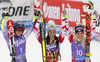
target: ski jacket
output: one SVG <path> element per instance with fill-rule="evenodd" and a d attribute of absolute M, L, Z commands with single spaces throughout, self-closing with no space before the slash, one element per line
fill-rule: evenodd
<path fill-rule="evenodd" d="M 84 42 L 85 46 L 84 44 L 85 47 L 83 49 L 82 45 L 81 47 L 81 41 L 78 41 L 78 42 L 80 45 L 78 45 L 76 44 L 74 38 L 75 40 L 74 35 L 70 29 L 69 25 L 69 21 L 64 22 L 66 23 L 67 35 L 68 38 L 71 44 L 72 54 L 72 61 L 85 61 L 86 55 L 86 41 Z M 91 38 L 90 38 L 92 41 L 93 36 L 95 33 L 95 25 L 96 21 L 95 20 L 91 20 L 91 36 L 90 34 Z M 84 39 L 86 40 L 86 38 Z M 85 35 L 86 35 L 86 34 L 85 33 Z"/>
<path fill-rule="evenodd" d="M 60 46 L 63 41 L 65 37 L 65 34 L 66 30 L 65 32 L 66 28 L 64 21 L 65 23 L 65 21 L 62 17 L 61 20 L 61 25 L 60 34 L 58 38 L 59 42 L 59 46 L 57 48 L 56 41 L 56 39 L 54 44 L 47 44 L 47 40 L 45 40 L 46 42 L 46 48 L 47 60 L 50 60 L 52 59 L 50 58 L 52 53 L 51 52 L 53 49 L 54 51 L 54 56 L 57 56 L 57 50 L 60 51 Z M 40 44 L 41 42 L 40 34 L 39 31 L 39 27 L 41 22 L 41 18 L 39 21 L 37 18 L 37 22 L 34 28 L 34 32 L 36 37 L 39 42 Z M 56 58 L 54 62 L 58 61 L 57 60 Z M 46 61 L 48 62 L 50 61 Z"/>
<path fill-rule="evenodd" d="M 14 39 L 15 51 L 16 56 L 20 56 L 25 55 L 26 47 L 26 40 L 28 37 L 33 31 L 36 21 L 34 22 L 32 22 L 31 27 L 26 31 L 28 32 L 23 33 L 22 36 L 18 37 L 14 36 Z M 8 32 L 6 26 L 6 21 L 4 24 L 4 29 L 2 31 L 5 41 L 6 40 L 8 47 L 10 51 L 11 54 L 9 39 L 8 34 Z"/>

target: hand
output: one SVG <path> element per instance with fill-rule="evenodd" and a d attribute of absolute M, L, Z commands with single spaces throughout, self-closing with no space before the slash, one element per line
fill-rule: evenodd
<path fill-rule="evenodd" d="M 42 19 L 42 15 L 40 14 L 38 18 L 38 19 Z"/>
<path fill-rule="evenodd" d="M 86 61 L 84 62 L 91 62 L 90 58 L 86 58 Z"/>
<path fill-rule="evenodd" d="M 66 15 L 66 11 L 64 10 L 62 13 L 63 17 L 64 16 Z"/>

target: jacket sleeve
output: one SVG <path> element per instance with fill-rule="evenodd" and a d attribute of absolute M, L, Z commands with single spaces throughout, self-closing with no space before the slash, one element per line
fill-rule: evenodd
<path fill-rule="evenodd" d="M 36 19 L 33 23 L 32 21 L 31 27 L 24 33 L 24 38 L 25 36 L 26 40 L 33 31 L 36 23 Z"/>
<path fill-rule="evenodd" d="M 94 33 L 95 35 L 96 29 L 96 25 L 95 27 L 96 23 L 96 20 L 92 20 L 91 23 L 91 40 L 92 40 Z"/>
<path fill-rule="evenodd" d="M 40 30 L 39 32 L 40 29 L 39 28 L 41 20 L 37 20 L 37 22 L 34 28 L 34 30 L 33 30 L 36 37 L 39 42 L 40 43 L 41 43 L 40 36 Z"/>
<path fill-rule="evenodd" d="M 9 20 L 7 19 L 4 20 L 3 18 L 2 22 L 1 27 L 2 25 L 2 31 L 4 38 L 6 41 L 7 45 L 10 51 L 10 46 L 8 33 L 7 29 L 7 25 L 6 27 L 7 23 L 6 20 Z"/>
<path fill-rule="evenodd" d="M 6 20 L 3 19 L 2 22 L 1 27 L 2 25 L 2 31 L 5 41 L 6 39 L 7 44 L 9 44 L 9 40 L 7 28 L 7 26 L 6 28 L 7 24 Z"/>
<path fill-rule="evenodd" d="M 65 31 L 67 34 L 68 39 L 70 42 L 71 44 L 73 40 L 73 35 L 70 29 L 69 24 L 69 19 L 64 19 L 63 15 L 62 17 L 63 25 L 65 25 L 66 29 L 66 31 Z"/>
<path fill-rule="evenodd" d="M 62 16 L 61 19 L 61 26 L 59 38 L 59 42 L 62 43 L 64 41 L 66 30 L 65 20 Z"/>

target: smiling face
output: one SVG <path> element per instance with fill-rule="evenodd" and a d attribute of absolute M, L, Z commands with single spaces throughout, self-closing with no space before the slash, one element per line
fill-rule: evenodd
<path fill-rule="evenodd" d="M 81 40 L 83 38 L 84 34 L 83 32 L 79 32 L 75 35 L 77 35 L 77 38 Z"/>
<path fill-rule="evenodd" d="M 56 35 L 56 32 L 53 30 L 52 30 L 47 33 L 49 33 L 49 37 L 52 38 Z"/>
<path fill-rule="evenodd" d="M 20 30 L 16 30 L 15 32 L 17 36 L 21 36 L 22 35 L 22 31 Z"/>

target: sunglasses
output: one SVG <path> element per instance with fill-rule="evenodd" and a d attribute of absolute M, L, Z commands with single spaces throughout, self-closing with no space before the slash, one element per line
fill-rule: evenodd
<path fill-rule="evenodd" d="M 23 33 L 24 29 L 23 27 L 15 27 L 15 30 L 18 31 L 22 31 Z"/>

